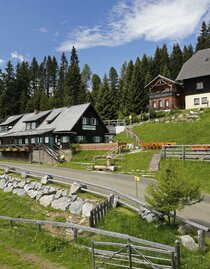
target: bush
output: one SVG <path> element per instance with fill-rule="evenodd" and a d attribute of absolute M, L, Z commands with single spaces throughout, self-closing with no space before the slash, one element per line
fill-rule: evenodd
<path fill-rule="evenodd" d="M 52 238 L 54 237 L 50 238 L 49 239 L 48 241 L 44 241 L 42 247 L 45 252 L 46 253 L 50 253 L 60 251 L 67 247 L 69 243 L 65 240 L 60 238 Z"/>

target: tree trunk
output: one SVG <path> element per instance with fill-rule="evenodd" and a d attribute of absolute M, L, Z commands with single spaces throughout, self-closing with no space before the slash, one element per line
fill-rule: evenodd
<path fill-rule="evenodd" d="M 169 226 L 171 226 L 171 219 L 169 213 L 168 214 L 168 218 Z"/>
<path fill-rule="evenodd" d="M 176 220 L 176 210 L 174 210 L 174 216 L 173 221 L 173 225 L 175 228 Z"/>

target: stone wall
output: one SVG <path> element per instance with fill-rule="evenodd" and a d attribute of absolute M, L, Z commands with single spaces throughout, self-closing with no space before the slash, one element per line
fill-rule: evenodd
<path fill-rule="evenodd" d="M 33 150 L 32 155 L 31 162 L 39 163 L 44 164 L 53 164 L 57 163 L 54 159 L 43 150 Z"/>

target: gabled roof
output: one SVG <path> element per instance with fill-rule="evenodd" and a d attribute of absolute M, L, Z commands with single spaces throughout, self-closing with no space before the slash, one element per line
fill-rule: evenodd
<path fill-rule="evenodd" d="M 41 119 L 49 114 L 52 110 L 48 110 L 46 111 L 42 111 L 35 114 L 32 114 L 34 115 L 30 118 L 24 121 L 27 122 L 35 122 Z"/>
<path fill-rule="evenodd" d="M 185 62 L 183 66 L 176 79 L 176 81 L 180 81 L 182 80 L 194 78 L 199 77 L 206 76 L 210 75 L 210 48 L 208 49 L 206 49 L 200 50 L 193 55 L 189 60 Z"/>
<path fill-rule="evenodd" d="M 176 82 L 170 79 L 159 74 L 158 76 L 157 76 L 144 87 L 146 88 L 153 84 L 156 80 L 161 79 L 162 79 L 172 84 L 176 84 Z"/>
<path fill-rule="evenodd" d="M 17 120 L 21 118 L 23 115 L 15 115 L 13 116 L 9 116 L 4 122 L 0 124 L 0 126 L 5 126 L 9 125 L 13 123 Z"/>

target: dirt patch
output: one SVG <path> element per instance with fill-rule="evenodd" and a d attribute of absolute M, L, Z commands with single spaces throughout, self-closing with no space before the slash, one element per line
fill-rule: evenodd
<path fill-rule="evenodd" d="M 14 267 L 8 265 L 2 264 L 0 262 L 0 268 L 3 269 L 14 269 Z"/>
<path fill-rule="evenodd" d="M 9 248 L 9 250 L 13 253 L 18 254 L 20 259 L 22 260 L 26 260 L 30 262 L 32 262 L 38 266 L 43 269 L 66 269 L 66 268 L 57 264 L 53 263 L 52 262 L 48 260 L 44 260 L 41 258 L 31 253 L 27 253 L 21 250 L 16 249 L 12 248 Z M 0 266 L 0 268 L 3 269 L 10 269 L 14 267 L 4 267 L 6 268 Z"/>

